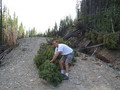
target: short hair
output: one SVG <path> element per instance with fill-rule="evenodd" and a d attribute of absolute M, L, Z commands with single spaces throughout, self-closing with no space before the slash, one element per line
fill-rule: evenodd
<path fill-rule="evenodd" d="M 50 39 L 46 42 L 48 42 L 48 44 L 52 45 L 53 43 L 53 41 L 59 42 L 57 40 L 53 38 L 54 39 Z"/>
<path fill-rule="evenodd" d="M 55 41 L 58 42 L 56 39 L 52 39 L 51 42 Z"/>

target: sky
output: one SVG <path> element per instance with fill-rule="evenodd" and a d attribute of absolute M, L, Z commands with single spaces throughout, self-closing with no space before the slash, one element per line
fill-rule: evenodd
<path fill-rule="evenodd" d="M 15 12 L 18 17 L 18 22 L 20 25 L 21 21 L 25 27 L 26 30 L 30 30 L 28 29 L 31 28 L 35 27 L 38 33 L 42 33 L 46 32 L 48 28 L 53 28 L 53 27 L 55 24 L 55 22 L 59 25 L 60 20 L 65 18 L 66 16 L 70 16 L 74 19 L 76 16 L 76 0 L 3 0 L 3 7 L 5 4 L 9 10 L 12 17 L 14 12 Z"/>

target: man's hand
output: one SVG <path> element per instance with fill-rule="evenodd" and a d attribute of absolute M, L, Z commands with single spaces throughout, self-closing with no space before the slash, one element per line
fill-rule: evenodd
<path fill-rule="evenodd" d="M 50 62 L 54 62 L 58 56 L 60 53 L 61 55 L 61 52 L 57 52 L 53 57 L 52 61 L 51 59 Z"/>
<path fill-rule="evenodd" d="M 50 60 L 50 63 L 54 62 L 54 60 Z"/>

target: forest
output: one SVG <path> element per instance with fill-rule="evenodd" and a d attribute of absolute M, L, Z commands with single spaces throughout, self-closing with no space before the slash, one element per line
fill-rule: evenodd
<path fill-rule="evenodd" d="M 57 25 L 56 23 L 52 30 L 48 29 L 48 32 L 45 34 L 48 36 L 57 36 L 64 37 L 64 39 L 68 39 L 67 40 L 73 37 L 76 39 L 73 41 L 75 45 L 79 43 L 80 42 L 76 42 L 81 40 L 83 37 L 88 39 L 92 41 L 93 45 L 94 44 L 104 43 L 106 48 L 111 49 L 120 49 L 120 45 L 119 47 L 120 41 L 120 29 L 119 31 L 120 25 L 120 1 L 118 0 L 81 0 L 83 1 L 78 0 L 76 6 L 77 15 L 75 20 L 72 20 L 70 16 L 66 16 L 66 18 L 60 21 L 60 23 L 59 27 L 55 26 Z M 77 39 L 77 41 L 75 40 Z M 77 45 L 76 47 L 78 47 Z"/>
<path fill-rule="evenodd" d="M 14 15 L 12 16 L 10 15 L 9 10 L 5 5 L 2 9 L 1 7 L 1 11 L 0 22 L 1 20 L 0 25 L 1 25 L 0 28 L 0 45 L 2 45 L 13 46 L 17 44 L 16 40 L 17 42 L 17 38 L 18 39 L 26 37 L 32 37 L 36 35 L 36 31 L 35 27 L 32 28 L 28 30 L 25 30 L 25 28 L 22 22 L 20 23 L 22 24 L 18 25 L 18 17 L 14 11 Z"/>
<path fill-rule="evenodd" d="M 13 17 L 9 14 L 9 10 L 5 6 L 2 8 L 1 9 L 0 26 L 0 44 L 6 44 L 10 46 L 16 44 L 16 40 L 20 38 L 27 37 L 39 36 L 56 37 L 63 37 L 68 39 L 68 37 L 79 37 L 76 39 L 78 39 L 84 36 L 85 37 L 91 40 L 92 40 L 93 43 L 105 43 L 107 48 L 112 49 L 114 49 L 119 48 L 120 38 L 119 39 L 120 33 L 120 29 L 119 31 L 120 25 L 120 1 L 118 0 L 81 0 L 77 0 L 76 7 L 76 11 L 77 15 L 75 19 L 74 20 L 70 17 L 72 16 L 67 16 L 63 19 L 60 20 L 60 24 L 58 25 L 55 21 L 55 24 L 52 29 L 50 28 L 43 34 L 37 34 L 36 31 L 35 27 L 31 28 L 33 29 L 25 30 L 24 24 L 23 26 L 22 21 L 20 25 L 18 25 L 18 16 L 14 13 Z M 73 35 L 68 35 L 68 36 L 65 34 L 71 33 L 72 31 Z M 81 36 L 81 37 L 79 36 L 80 34 Z"/>

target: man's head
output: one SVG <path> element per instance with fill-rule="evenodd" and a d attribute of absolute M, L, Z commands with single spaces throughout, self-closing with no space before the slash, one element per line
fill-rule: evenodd
<path fill-rule="evenodd" d="M 52 40 L 52 44 L 56 47 L 58 47 L 58 43 L 59 44 L 57 40 Z"/>

